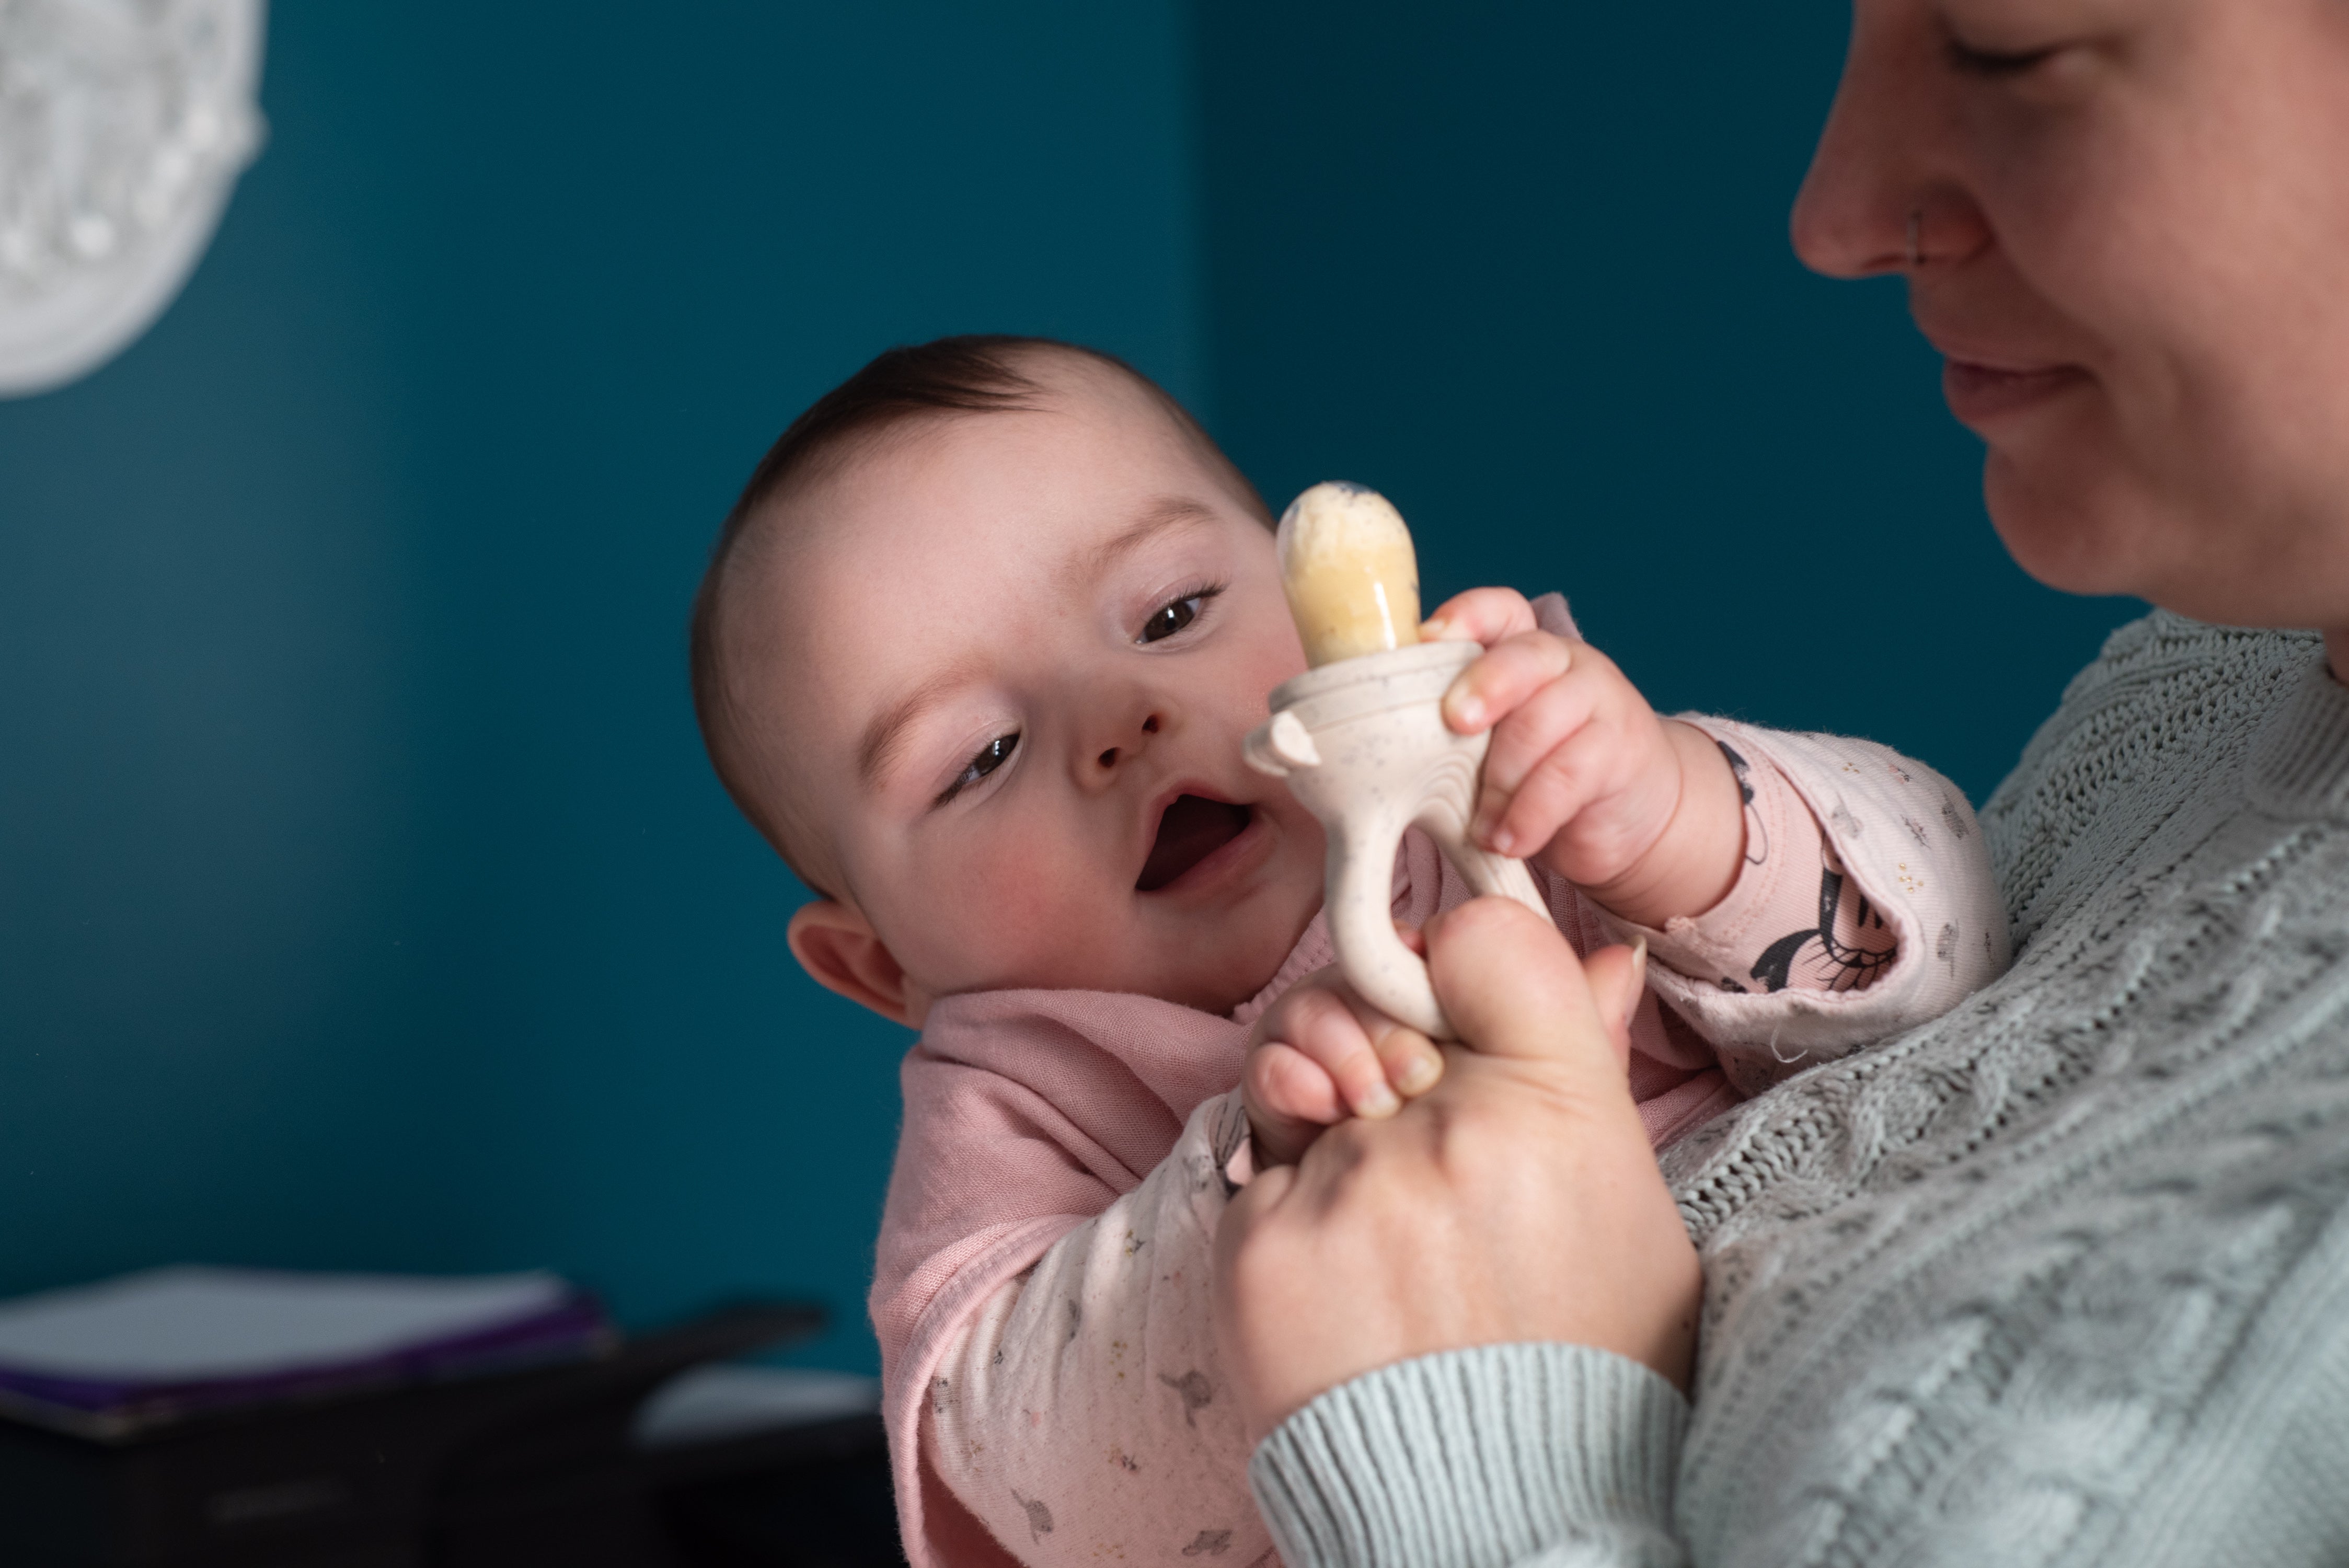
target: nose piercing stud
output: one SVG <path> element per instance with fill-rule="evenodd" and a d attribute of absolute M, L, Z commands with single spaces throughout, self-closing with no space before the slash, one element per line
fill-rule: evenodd
<path fill-rule="evenodd" d="M 1484 652 L 1474 641 L 1420 642 L 1416 558 L 1403 521 L 1383 497 L 1358 486 L 1327 482 L 1304 492 L 1282 517 L 1278 542 L 1284 583 L 1312 668 L 1271 693 L 1272 718 L 1247 738 L 1246 756 L 1251 767 L 1286 779 L 1293 794 L 1328 830 L 1324 912 L 1340 968 L 1360 995 L 1390 1016 L 1438 1040 L 1455 1037 L 1429 984 L 1425 965 L 1395 934 L 1391 904 L 1394 861 L 1405 830 L 1415 824 L 1429 833 L 1477 893 L 1510 896 L 1547 918 L 1547 905 L 1522 861 L 1484 851 L 1466 833 L 1491 732 L 1459 736 L 1444 720 L 1441 701 L 1456 676 Z"/>

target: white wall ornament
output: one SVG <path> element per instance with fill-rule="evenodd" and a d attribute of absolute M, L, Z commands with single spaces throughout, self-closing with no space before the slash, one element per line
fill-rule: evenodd
<path fill-rule="evenodd" d="M 264 127 L 255 101 L 265 19 L 263 0 L 0 0 L 0 397 L 43 392 L 93 370 L 133 341 L 172 301 L 208 244 L 240 173 L 260 148 Z"/>

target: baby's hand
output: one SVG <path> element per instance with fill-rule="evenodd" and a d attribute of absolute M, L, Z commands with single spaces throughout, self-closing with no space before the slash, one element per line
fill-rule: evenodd
<path fill-rule="evenodd" d="M 1243 1096 L 1251 1126 L 1256 1164 L 1260 1168 L 1294 1162 L 1327 1127 L 1351 1115 L 1374 1119 L 1394 1115 L 1404 1099 L 1425 1093 L 1442 1078 L 1444 1058 L 1428 1037 L 1380 1014 L 1359 999 L 1333 967 L 1316 972 L 1282 995 L 1255 1023 L 1243 1078 Z"/>
<path fill-rule="evenodd" d="M 1736 779 L 1714 741 L 1688 725 L 1661 720 L 1615 665 L 1588 645 L 1540 631 L 1526 599 L 1510 589 L 1485 588 L 1464 593 L 1444 604 L 1422 629 L 1423 638 L 1476 640 L 1488 650 L 1457 677 L 1444 699 L 1446 720 L 1457 734 L 1494 731 L 1470 835 L 1496 853 L 1533 859 L 1580 886 L 1618 916 L 1645 926 L 1702 913 L 1724 897 L 1737 876 L 1744 846 L 1744 809 Z"/>

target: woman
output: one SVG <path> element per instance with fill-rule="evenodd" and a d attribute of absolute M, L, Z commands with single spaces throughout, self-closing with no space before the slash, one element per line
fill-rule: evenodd
<path fill-rule="evenodd" d="M 1793 222 L 1802 258 L 1836 276 L 1904 275 L 1956 415 L 1986 440 L 1989 510 L 2017 561 L 2051 585 L 2147 597 L 2162 610 L 2116 634 L 1984 812 L 2021 951 L 2015 968 L 1969 1007 L 1889 1046 L 1805 1074 L 1673 1150 L 1660 1185 L 1621 1129 L 1626 1099 L 1571 962 L 1491 909 L 1431 934 L 1433 965 L 1479 1055 L 1393 1122 L 1339 1129 L 1299 1167 L 1261 1176 L 1226 1219 L 1225 1327 L 1263 1443 L 1252 1473 L 1290 1568 L 1344 1563 L 2331 1563 L 2349 1560 L 2349 698 L 2326 668 L 2349 672 L 2349 5 L 2340 0 L 1857 0 L 1847 73 Z M 1696 1277 L 1682 1222 L 1702 1259 L 1702 1348 L 1682 1402 Z"/>

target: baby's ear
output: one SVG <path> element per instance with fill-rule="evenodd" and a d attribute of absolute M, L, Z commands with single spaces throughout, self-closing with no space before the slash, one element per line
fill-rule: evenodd
<path fill-rule="evenodd" d="M 790 921 L 787 940 L 794 957 L 815 982 L 897 1023 L 918 1029 L 927 1003 L 909 983 L 905 973 L 860 911 L 835 900 L 823 897 L 799 907 Z"/>

